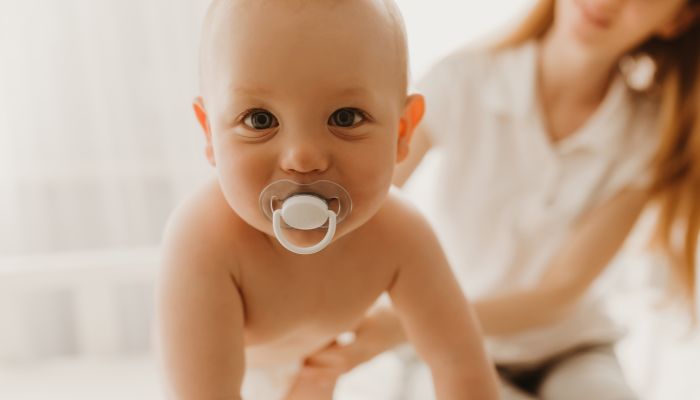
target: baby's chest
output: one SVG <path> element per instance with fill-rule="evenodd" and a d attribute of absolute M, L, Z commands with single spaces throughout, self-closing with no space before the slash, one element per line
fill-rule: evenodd
<path fill-rule="evenodd" d="M 316 265 L 285 267 L 266 266 L 247 273 L 247 278 L 242 291 L 245 308 L 246 335 L 250 341 L 261 343 L 270 342 L 298 336 L 318 336 L 331 335 L 353 328 L 364 315 L 367 310 L 388 287 L 393 276 L 393 271 L 382 265 L 353 264 L 347 263 L 325 266 Z"/>

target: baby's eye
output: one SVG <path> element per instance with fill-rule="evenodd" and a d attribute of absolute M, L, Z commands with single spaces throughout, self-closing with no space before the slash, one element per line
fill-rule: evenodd
<path fill-rule="evenodd" d="M 329 119 L 328 123 L 333 126 L 343 127 L 345 128 L 349 127 L 353 127 L 359 124 L 365 120 L 365 116 L 360 110 L 352 108 L 343 108 L 334 112 Z"/>
<path fill-rule="evenodd" d="M 272 128 L 278 126 L 279 124 L 275 116 L 271 113 L 265 110 L 251 110 L 245 117 L 243 121 L 245 125 L 256 130 L 264 130 Z"/>

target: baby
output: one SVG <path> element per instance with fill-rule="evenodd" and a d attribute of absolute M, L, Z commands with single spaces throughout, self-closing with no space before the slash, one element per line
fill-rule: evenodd
<path fill-rule="evenodd" d="M 159 351 L 170 397 L 177 399 L 208 400 L 241 399 L 332 399 L 332 385 L 327 390 L 294 384 L 304 358 L 333 342 L 341 333 L 355 329 L 378 297 L 387 291 L 411 341 L 431 368 L 439 399 L 497 399 L 495 375 L 482 347 L 478 325 L 452 274 L 436 238 L 423 218 L 390 190 L 394 165 L 407 156 L 411 134 L 423 115 L 423 97 L 407 94 L 407 53 L 402 20 L 392 0 L 222 0 L 213 2 L 204 25 L 201 53 L 201 95 L 193 104 L 206 138 L 206 156 L 218 175 L 175 211 L 166 229 L 158 288 L 158 319 Z"/>

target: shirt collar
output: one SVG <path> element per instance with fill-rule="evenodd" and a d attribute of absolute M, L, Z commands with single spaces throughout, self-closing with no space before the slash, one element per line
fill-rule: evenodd
<path fill-rule="evenodd" d="M 612 83 L 603 101 L 580 129 L 571 136 L 560 143 L 560 152 L 569 151 L 581 148 L 590 148 L 597 151 L 607 153 L 617 153 L 627 133 L 630 116 L 630 101 L 628 89 L 622 78 L 618 76 Z"/>
<path fill-rule="evenodd" d="M 537 78 L 537 61 L 538 43 L 534 39 L 518 47 L 495 52 L 493 66 L 488 73 L 484 81 L 483 101 L 487 110 L 495 114 L 523 121 L 529 118 L 541 118 L 539 111 L 536 86 Z M 625 127 L 629 116 L 630 94 L 622 76 L 616 76 L 603 101 L 598 108 L 576 133 L 556 145 L 560 153 L 581 148 L 590 148 L 597 151 L 608 152 L 616 150 L 624 135 Z M 544 127 L 543 123 L 538 125 Z"/>

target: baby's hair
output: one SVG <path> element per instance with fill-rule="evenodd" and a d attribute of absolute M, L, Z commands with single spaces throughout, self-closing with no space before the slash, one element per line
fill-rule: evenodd
<path fill-rule="evenodd" d="M 398 61 L 401 65 L 401 79 L 402 85 L 401 90 L 402 96 L 407 93 L 410 74 L 409 69 L 409 59 L 407 37 L 404 21 L 401 12 L 394 0 L 213 0 L 208 9 L 204 22 L 201 37 L 199 60 L 199 72 L 200 92 L 205 93 L 205 76 L 209 73 L 205 55 L 210 51 L 212 35 L 215 30 L 217 22 L 216 17 L 222 13 L 235 12 L 230 9 L 237 6 L 244 6 L 248 7 L 255 6 L 259 7 L 272 2 L 283 2 L 285 6 L 301 12 L 310 5 L 321 5 L 336 6 L 343 3 L 350 2 L 365 1 L 382 6 L 388 23 L 387 27 L 391 32 L 393 38 L 395 49 L 398 53 Z"/>
<path fill-rule="evenodd" d="M 401 77 L 402 81 L 402 94 L 407 93 L 410 77 L 410 66 L 408 42 L 406 29 L 403 17 L 399 8 L 394 0 L 381 0 L 381 2 L 384 6 L 391 23 L 389 27 L 392 31 L 394 35 L 394 43 L 399 54 L 399 61 L 403 67 L 399 70 L 405 75 Z"/>

